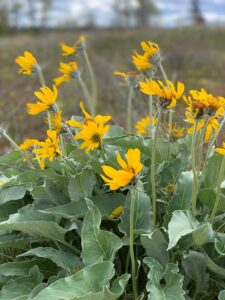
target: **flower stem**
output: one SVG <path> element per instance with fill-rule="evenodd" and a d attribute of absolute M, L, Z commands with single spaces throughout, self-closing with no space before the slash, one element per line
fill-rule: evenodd
<path fill-rule="evenodd" d="M 81 77 L 79 75 L 78 79 L 82 90 L 87 101 L 88 106 L 91 113 L 91 116 L 94 117 L 95 115 L 95 107 L 90 94 L 85 83 Z"/>
<path fill-rule="evenodd" d="M 92 66 L 87 53 L 85 49 L 84 52 L 84 56 L 86 61 L 90 76 L 91 81 L 92 93 L 92 98 L 93 102 L 94 110 L 96 110 L 97 104 L 97 84 L 96 77 L 93 70 Z"/>
<path fill-rule="evenodd" d="M 40 82 L 42 87 L 45 87 L 46 85 L 45 80 L 42 69 L 41 70 L 41 66 L 38 70 L 38 73 L 37 71 L 39 78 Z M 48 126 L 50 130 L 52 130 L 51 121 L 51 115 L 49 111 L 47 111 Z"/>
<path fill-rule="evenodd" d="M 219 173 L 217 181 L 216 192 L 216 198 L 212 212 L 210 218 L 210 223 L 213 223 L 214 218 L 217 211 L 220 199 L 221 185 L 223 178 L 225 170 L 225 156 L 224 154 L 223 158 Z"/>
<path fill-rule="evenodd" d="M 131 133 L 131 118 L 132 104 L 133 92 L 133 88 L 131 88 L 130 87 L 129 92 L 127 103 L 127 129 L 128 133 Z"/>
<path fill-rule="evenodd" d="M 157 219 L 157 206 L 156 201 L 157 203 L 156 188 L 156 182 L 155 178 L 156 176 L 155 171 L 156 165 L 155 167 L 156 161 L 156 147 L 157 139 L 159 128 L 160 119 L 161 119 L 162 110 L 160 108 L 159 112 L 158 119 L 157 121 L 155 135 L 153 136 L 152 143 L 151 162 L 151 182 L 152 196 L 152 200 L 153 218 L 153 226 L 156 227 Z"/>
<path fill-rule="evenodd" d="M 198 179 L 196 167 L 196 141 L 197 133 L 198 121 L 195 121 L 194 128 L 194 130 L 192 138 L 191 155 L 191 161 L 193 176 L 192 196 L 192 212 L 193 216 L 195 216 L 196 210 L 196 206 L 198 190 Z"/>
<path fill-rule="evenodd" d="M 167 87 L 170 88 L 170 87 L 167 81 L 168 79 L 168 78 L 166 74 L 165 70 L 162 64 L 162 63 L 159 64 L 160 70 L 161 72 L 164 80 Z M 169 109 L 169 132 L 170 134 L 170 129 L 172 128 L 173 120 L 173 109 Z"/>
<path fill-rule="evenodd" d="M 133 289 L 134 295 L 134 299 L 138 299 L 137 285 L 136 282 L 136 265 L 134 251 L 134 218 L 135 200 L 135 196 L 136 192 L 135 187 L 132 187 L 131 191 L 131 195 L 130 212 L 130 249 L 131 267 L 131 274 Z"/>

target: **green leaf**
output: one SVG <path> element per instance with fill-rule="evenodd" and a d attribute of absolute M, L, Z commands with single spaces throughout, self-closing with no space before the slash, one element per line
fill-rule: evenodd
<path fill-rule="evenodd" d="M 212 272 L 224 278 L 225 278 L 225 269 L 221 267 L 214 263 L 213 259 L 212 261 L 211 259 L 206 252 L 203 249 L 201 250 L 205 257 L 206 261 L 207 268 Z"/>
<path fill-rule="evenodd" d="M 189 234 L 193 232 L 197 227 L 199 223 L 192 217 L 189 211 L 185 212 L 179 210 L 174 212 L 168 225 L 169 242 L 168 249 L 168 250 L 174 247 L 180 239 L 180 238 Z"/>
<path fill-rule="evenodd" d="M 70 300 L 106 300 L 105 295 L 104 288 L 109 286 L 109 281 L 114 275 L 113 263 L 107 262 L 101 262 L 88 266 L 77 273 L 73 275 L 56 281 L 41 291 L 33 300 Z"/>
<path fill-rule="evenodd" d="M 134 233 L 135 235 L 139 235 L 149 233 L 152 231 L 151 205 L 149 196 L 143 191 L 140 186 L 140 188 L 137 188 L 135 195 L 134 221 Z M 131 197 L 131 193 L 129 192 L 126 197 L 125 204 L 123 211 L 120 217 L 121 221 L 121 222 L 118 227 L 120 231 L 124 234 L 124 236 L 123 240 L 125 244 L 129 244 L 130 228 L 130 209 Z"/>
<path fill-rule="evenodd" d="M 202 203 L 206 205 L 212 209 L 213 209 L 216 198 L 216 194 L 214 190 L 209 188 L 208 188 L 201 190 L 198 194 L 198 198 Z M 225 212 L 225 195 L 221 193 L 220 196 L 220 200 L 217 208 L 217 212 Z"/>
<path fill-rule="evenodd" d="M 32 185 L 29 183 L 25 183 L 27 184 L 18 184 L 13 186 L 3 187 L 0 188 L 0 205 L 13 200 L 17 200 L 21 199 L 25 196 L 26 192 L 32 189 Z"/>
<path fill-rule="evenodd" d="M 167 242 L 164 237 L 162 233 L 159 229 L 155 229 L 151 234 L 145 234 L 141 235 L 141 243 L 145 249 L 146 250 L 146 254 L 147 256 L 152 258 L 159 262 L 164 268 L 169 261 L 169 254 L 167 250 Z"/>
<path fill-rule="evenodd" d="M 214 241 L 214 232 L 210 223 L 205 223 L 201 225 L 199 225 L 199 227 L 192 232 L 192 238 L 195 245 L 195 246 L 199 247 L 199 248 L 205 244 L 209 243 L 213 243 Z"/>
<path fill-rule="evenodd" d="M 30 205 L 29 205 L 21 209 L 17 213 L 10 215 L 8 220 L 0 223 L 0 230 L 15 230 L 23 232 L 28 234 L 45 237 L 51 240 L 55 240 L 60 242 L 64 242 L 64 237 L 66 230 L 61 227 L 55 222 L 54 222 L 52 218 L 44 214 L 37 211 Z"/>
<path fill-rule="evenodd" d="M 23 157 L 22 153 L 16 150 L 12 150 L 12 151 L 1 156 L 0 157 L 0 165 L 8 165 L 14 163 L 15 163 Z"/>
<path fill-rule="evenodd" d="M 104 194 L 99 194 L 93 197 L 93 201 L 100 211 L 101 215 L 105 217 L 109 217 L 113 210 L 118 207 L 120 206 L 124 206 L 126 196 L 122 193 L 108 193 Z"/>
<path fill-rule="evenodd" d="M 116 235 L 109 231 L 102 230 L 100 229 L 101 219 L 101 215 L 97 207 L 96 207 L 91 200 L 87 200 L 88 211 L 84 219 L 83 224 L 81 237 L 82 239 L 82 256 L 83 260 L 86 265 L 92 264 L 96 262 L 101 262 L 105 260 L 112 261 L 114 260 L 115 254 L 122 246 L 122 242 Z"/>
<path fill-rule="evenodd" d="M 70 272 L 73 271 L 78 268 L 80 269 L 82 265 L 82 263 L 81 259 L 77 257 L 73 254 L 69 252 L 66 252 L 61 250 L 57 250 L 53 248 L 49 247 L 40 247 L 32 249 L 22 254 L 18 256 L 20 257 L 29 256 L 35 256 L 44 258 L 48 258 L 61 268 L 66 270 Z"/>
<path fill-rule="evenodd" d="M 44 278 L 44 277 L 39 271 L 38 266 L 33 266 L 35 267 L 31 268 L 28 275 L 21 276 L 15 279 L 12 279 L 7 282 L 3 287 L 0 293 L 0 299 L 3 300 L 22 300 L 33 299 L 32 297 L 36 296 L 35 290 L 38 292 L 46 286 L 42 282 Z"/>
<path fill-rule="evenodd" d="M 53 275 L 57 270 L 56 265 L 54 264 L 50 261 L 46 259 L 35 258 L 31 260 L 21 261 L 9 262 L 1 264 L 0 265 L 0 274 L 4 276 L 27 276 L 29 273 L 30 268 L 36 265 L 38 265 L 42 273 L 46 274 L 47 277 Z"/>
<path fill-rule="evenodd" d="M 187 172 L 182 172 L 179 177 L 176 185 L 176 189 L 173 197 L 170 201 L 167 209 L 166 222 L 167 224 L 170 219 L 172 214 L 175 210 L 186 210 L 191 208 L 192 198 L 192 193 L 193 175 L 192 171 L 185 171 Z"/>
<path fill-rule="evenodd" d="M 213 156 L 209 158 L 207 162 L 207 166 L 204 175 L 203 182 L 203 186 L 206 188 L 215 188 L 217 183 L 217 180 L 219 173 L 223 157 L 222 155 L 213 155 Z"/>
<path fill-rule="evenodd" d="M 225 300 L 225 290 L 224 290 L 220 292 L 218 298 L 220 300 Z"/>
<path fill-rule="evenodd" d="M 68 219 L 72 219 L 83 218 L 87 212 L 87 205 L 84 199 L 82 199 L 77 201 L 76 201 L 63 205 L 50 208 L 44 210 L 40 210 L 42 213 L 54 216 L 62 217 Z"/>
<path fill-rule="evenodd" d="M 161 264 L 155 260 L 149 257 L 144 259 L 144 263 L 150 268 L 148 275 L 149 280 L 146 287 L 147 291 L 149 292 L 148 299 L 161 300 L 185 300 L 184 295 L 185 293 L 182 288 L 183 275 L 178 274 L 179 270 L 176 264 L 167 264 L 164 269 Z"/>
<path fill-rule="evenodd" d="M 194 280 L 196 285 L 195 292 L 196 295 L 200 293 L 206 292 L 208 288 L 209 275 L 206 271 L 206 261 L 205 256 L 201 253 L 194 251 L 189 251 L 189 254 L 185 255 L 182 261 L 182 264 L 184 268 L 186 274 L 193 280 Z"/>
<path fill-rule="evenodd" d="M 62 205 L 68 203 L 70 200 L 56 184 L 51 180 L 47 178 L 45 179 L 44 188 L 48 196 L 52 203 L 53 203 L 56 205 Z"/>
<path fill-rule="evenodd" d="M 220 254 L 221 256 L 225 256 L 225 234 L 218 234 L 216 238 L 215 239 L 215 248 L 219 255 Z"/>
<path fill-rule="evenodd" d="M 4 235 L 0 235 L 0 249 L 7 248 L 24 249 L 26 249 L 28 246 L 30 242 L 28 238 L 21 236 L 23 235 L 16 234 L 18 235 L 6 234 L 2 234 Z"/>
<path fill-rule="evenodd" d="M 104 139 L 118 137 L 124 136 L 124 128 L 121 127 L 116 125 L 112 125 L 114 126 L 110 126 L 110 129 L 106 134 Z"/>
<path fill-rule="evenodd" d="M 123 274 L 123 275 L 117 278 L 112 284 L 111 290 L 110 291 L 108 287 L 104 287 L 104 290 L 105 294 L 104 299 L 111 300 L 115 300 L 120 298 L 120 297 L 123 293 L 125 289 L 127 283 L 130 277 L 130 275 L 128 274 Z"/>
<path fill-rule="evenodd" d="M 86 198 L 84 197 L 90 198 L 92 195 L 93 188 L 96 183 L 96 178 L 94 173 L 90 170 L 83 170 L 82 172 L 77 174 L 74 178 L 70 179 L 68 190 L 71 200 L 72 201 L 77 201 L 81 199 L 79 198 Z"/>

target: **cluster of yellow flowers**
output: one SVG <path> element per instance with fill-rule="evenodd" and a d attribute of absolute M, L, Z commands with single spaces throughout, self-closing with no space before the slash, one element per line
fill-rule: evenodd
<path fill-rule="evenodd" d="M 83 122 L 72 120 L 64 121 L 62 118 L 62 113 L 57 104 L 58 91 L 56 87 L 72 78 L 79 78 L 80 74 L 78 69 L 78 65 L 76 61 L 71 61 L 67 63 L 61 62 L 59 70 L 62 74 L 60 77 L 54 79 L 54 84 L 52 89 L 44 85 L 42 71 L 35 58 L 30 52 L 25 51 L 23 56 L 17 57 L 16 62 L 21 68 L 18 72 L 28 75 L 35 73 L 39 74 L 43 86 L 39 90 L 34 92 L 39 101 L 35 103 L 27 103 L 27 109 L 29 114 L 36 115 L 47 111 L 48 115 L 49 129 L 47 132 L 47 137 L 45 141 L 39 141 L 35 139 L 27 139 L 20 145 L 20 149 L 26 152 L 31 149 L 39 163 L 41 168 L 45 168 L 46 159 L 52 161 L 56 156 L 63 157 L 62 148 L 60 144 L 60 134 L 64 132 L 71 133 L 71 129 L 76 131 L 74 137 L 77 140 L 82 140 L 80 147 L 88 152 L 97 148 L 101 148 L 102 140 L 111 127 L 105 124 L 110 121 L 111 116 L 91 115 L 85 110 L 83 102 L 80 102 L 80 107 L 84 115 Z M 170 111 L 177 105 L 177 101 L 183 97 L 184 100 L 187 105 L 185 113 L 186 117 L 185 121 L 192 125 L 186 133 L 191 134 L 196 130 L 200 130 L 205 127 L 205 141 L 208 141 L 218 130 L 220 120 L 224 117 L 225 107 L 225 98 L 221 97 L 216 97 L 208 93 L 203 88 L 201 91 L 191 90 L 188 96 L 183 96 L 184 92 L 184 83 L 178 82 L 176 88 L 173 82 L 165 78 L 164 83 L 160 80 L 153 80 L 154 70 L 161 66 L 159 47 L 156 43 L 142 41 L 141 46 L 144 53 L 139 55 L 136 51 L 132 58 L 138 72 L 127 72 L 129 73 L 116 72 L 113 74 L 121 76 L 127 81 L 129 87 L 133 89 L 139 89 L 142 93 L 151 97 L 154 95 L 156 100 L 154 104 L 158 111 Z M 102 168 L 105 175 L 100 175 L 105 183 L 112 191 L 120 188 L 126 186 L 133 181 L 142 169 L 140 149 L 128 149 L 126 157 L 126 162 L 118 153 L 117 161 L 121 169 L 117 170 L 109 166 L 103 166 Z M 149 126 L 156 127 L 159 121 L 156 113 L 142 118 L 135 126 L 138 134 L 143 135 L 147 135 L 149 131 Z M 77 55 L 85 50 L 85 37 L 81 36 L 73 46 L 61 45 L 62 56 L 66 56 Z M 169 138 L 173 141 L 184 136 L 185 128 L 180 128 L 175 124 L 169 123 L 167 128 Z M 218 153 L 225 154 L 225 149 L 217 148 Z"/>

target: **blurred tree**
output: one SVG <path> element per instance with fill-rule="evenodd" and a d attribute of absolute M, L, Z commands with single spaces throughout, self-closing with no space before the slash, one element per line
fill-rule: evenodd
<path fill-rule="evenodd" d="M 36 22 L 37 9 L 36 8 L 37 0 L 27 0 L 27 14 L 30 22 L 30 26 L 35 28 Z"/>
<path fill-rule="evenodd" d="M 9 27 L 9 23 L 8 12 L 5 1 L 0 1 L 0 33 L 3 33 L 7 31 Z"/>
<path fill-rule="evenodd" d="M 150 25 L 151 17 L 157 14 L 158 14 L 158 12 L 157 8 L 152 0 L 137 0 L 138 6 L 137 5 L 135 16 L 136 14 L 137 26 L 140 27 L 147 27 Z"/>
<path fill-rule="evenodd" d="M 112 25 L 116 27 L 125 27 L 123 28 L 131 27 L 133 22 L 132 22 L 134 18 L 135 12 L 135 8 L 133 5 L 132 0 L 122 0 L 124 1 L 118 0 L 114 0 L 112 6 L 113 9 L 115 14 L 115 18 L 113 19 L 113 23 Z"/>
<path fill-rule="evenodd" d="M 13 28 L 13 29 L 18 30 L 19 26 L 20 16 L 21 9 L 23 8 L 22 2 L 19 0 L 11 0 L 11 5 L 9 9 L 10 16 L 11 22 L 10 22 Z"/>
<path fill-rule="evenodd" d="M 205 20 L 202 14 L 200 6 L 200 0 L 191 0 L 191 9 L 192 19 L 194 24 L 201 24 L 205 23 Z"/>
<path fill-rule="evenodd" d="M 43 29 L 47 27 L 48 26 L 49 14 L 51 10 L 53 2 L 52 0 L 39 0 L 42 5 L 41 16 L 41 28 Z"/>

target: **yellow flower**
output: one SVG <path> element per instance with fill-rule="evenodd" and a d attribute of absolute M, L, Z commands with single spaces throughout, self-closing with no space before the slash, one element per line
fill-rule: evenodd
<path fill-rule="evenodd" d="M 139 80 L 137 72 L 130 71 L 126 73 L 120 72 L 114 72 L 114 75 L 117 75 L 123 77 L 130 87 L 137 88 L 139 84 Z"/>
<path fill-rule="evenodd" d="M 225 155 L 225 143 L 223 143 L 223 148 L 216 148 L 215 151 L 220 154 L 223 155 Z"/>
<path fill-rule="evenodd" d="M 36 115 L 42 112 L 51 108 L 51 107 L 56 101 L 58 93 L 56 86 L 53 86 L 53 90 L 47 87 L 43 87 L 39 89 L 41 90 L 39 91 L 34 92 L 35 96 L 42 102 L 32 103 L 28 103 L 27 105 L 28 113 L 32 115 Z"/>
<path fill-rule="evenodd" d="M 19 73 L 26 74 L 26 75 L 30 75 L 34 72 L 38 70 L 39 67 L 35 58 L 29 51 L 25 51 L 24 54 L 24 56 L 20 56 L 14 61 L 22 68 L 19 71 Z"/>
<path fill-rule="evenodd" d="M 145 94 L 150 95 L 158 95 L 160 100 L 160 105 L 162 108 L 166 108 L 168 109 L 173 108 L 176 104 L 177 100 L 183 95 L 184 89 L 184 84 L 180 82 L 177 83 L 177 90 L 176 90 L 174 85 L 171 81 L 167 80 L 167 85 L 164 85 L 161 80 L 157 82 L 153 80 L 151 81 L 147 80 L 146 82 L 140 82 L 141 91 Z"/>
<path fill-rule="evenodd" d="M 64 63 L 62 62 L 61 61 L 59 70 L 63 75 L 53 80 L 57 87 L 58 86 L 62 84 L 62 83 L 71 79 L 72 78 L 76 78 L 78 75 L 78 66 L 76 62 Z"/>
<path fill-rule="evenodd" d="M 170 194 L 174 194 L 175 190 L 176 190 L 176 186 L 172 183 L 170 183 L 163 188 L 164 189 L 166 193 Z"/>
<path fill-rule="evenodd" d="M 147 135 L 147 134 L 149 130 L 150 121 L 150 117 L 148 116 L 144 118 L 143 118 L 137 122 L 135 126 L 137 134 L 146 135 Z M 155 126 L 157 121 L 155 117 L 152 117 L 151 124 L 153 126 Z"/>
<path fill-rule="evenodd" d="M 207 93 L 204 89 L 201 89 L 201 91 L 193 90 L 190 91 L 191 96 L 185 97 L 187 96 L 184 96 L 184 100 L 187 104 L 188 105 L 187 110 L 193 113 L 194 118 L 200 118 L 206 115 L 210 116 L 219 117 L 223 116 L 224 112 L 225 103 L 225 99 L 222 97 L 216 97 L 211 94 Z"/>
<path fill-rule="evenodd" d="M 219 123 L 217 119 L 213 117 L 210 117 L 209 119 L 205 121 L 206 125 L 205 123 L 206 128 L 205 135 L 205 141 L 208 141 L 210 137 L 214 136 L 218 130 L 219 128 Z"/>
<path fill-rule="evenodd" d="M 136 52 L 134 56 L 132 56 L 133 62 L 137 69 L 141 71 L 145 71 L 150 69 L 157 65 L 160 60 L 159 50 L 160 51 L 158 44 L 157 46 L 157 44 L 150 41 L 147 42 L 143 41 L 141 43 L 142 50 L 143 48 L 144 53 L 145 54 L 141 55 Z"/>
<path fill-rule="evenodd" d="M 192 115 L 190 111 L 187 110 L 185 113 L 186 117 L 185 122 L 186 122 L 192 125 L 189 129 L 188 128 L 187 134 L 193 134 L 195 125 L 196 121 L 197 123 L 197 131 L 201 130 L 204 126 L 205 122 L 204 119 L 202 119 L 196 120 L 195 116 Z"/>
<path fill-rule="evenodd" d="M 174 126 L 169 125 L 168 132 L 169 132 L 169 136 L 172 140 L 176 140 L 183 137 L 184 135 L 185 128 L 180 128 L 176 126 L 176 122 L 174 125 Z"/>
<path fill-rule="evenodd" d="M 32 147 L 39 144 L 39 141 L 36 139 L 27 139 L 19 146 L 22 151 L 26 151 Z"/>
<path fill-rule="evenodd" d="M 39 142 L 38 146 L 40 147 L 37 149 L 33 149 L 32 153 L 37 154 L 37 155 L 34 159 L 39 161 L 39 162 L 41 169 L 44 169 L 45 165 L 45 160 L 48 159 L 52 162 L 56 155 L 58 155 L 62 156 L 62 153 L 59 147 L 59 139 L 57 135 L 57 132 L 52 130 L 48 130 L 47 133 L 47 139 L 43 142 Z"/>
<path fill-rule="evenodd" d="M 150 60 L 149 57 L 150 56 L 146 53 L 142 54 L 144 55 L 139 55 L 136 51 L 134 56 L 132 56 L 133 62 L 136 67 L 139 71 L 145 71 L 150 69 L 154 66 L 153 65 Z"/>
<path fill-rule="evenodd" d="M 58 133 L 60 133 L 62 129 L 63 125 L 62 120 L 62 110 L 60 110 L 55 113 L 51 114 L 50 118 L 51 124 L 51 128 L 57 132 Z"/>
<path fill-rule="evenodd" d="M 117 207 L 113 210 L 109 216 L 109 219 L 113 219 L 117 218 L 121 215 L 123 208 L 122 204 L 121 206 Z"/>
<path fill-rule="evenodd" d="M 119 170 L 115 169 L 109 166 L 105 165 L 102 166 L 103 172 L 106 174 L 101 176 L 105 183 L 105 185 L 109 186 L 110 190 L 116 190 L 122 187 L 124 187 L 128 185 L 142 169 L 143 167 L 142 163 L 140 161 L 140 150 L 136 148 L 137 149 L 130 149 L 127 151 L 126 158 L 126 162 L 118 153 L 117 157 L 117 161 L 119 165 L 122 168 Z"/>
<path fill-rule="evenodd" d="M 104 126 L 104 124 L 98 125 L 97 123 L 93 122 L 88 122 L 88 124 L 86 125 L 82 125 L 82 128 L 79 133 L 78 132 L 75 136 L 76 139 L 80 139 L 83 140 L 82 144 L 80 145 L 80 149 L 86 149 L 86 152 L 88 152 L 96 148 L 99 148 L 102 142 L 104 136 L 109 130 L 110 126 L 108 125 Z"/>
<path fill-rule="evenodd" d="M 84 115 L 85 119 L 85 121 L 83 122 L 79 122 L 74 120 L 70 120 L 66 122 L 69 125 L 73 127 L 76 127 L 81 128 L 90 123 L 93 122 L 99 125 L 103 125 L 111 119 L 111 116 L 107 116 L 97 115 L 96 117 L 92 118 L 90 114 L 85 110 L 83 102 L 80 102 L 80 107 Z"/>
<path fill-rule="evenodd" d="M 153 56 L 154 54 L 159 53 L 160 49 L 158 45 L 157 44 L 150 41 L 146 42 L 147 41 L 142 41 L 141 44 L 141 46 L 144 52 L 148 54 L 149 56 Z"/>
<path fill-rule="evenodd" d="M 64 43 L 61 45 L 61 49 L 63 53 L 62 52 L 62 56 L 69 56 L 76 53 L 78 52 L 76 51 L 83 50 L 85 46 L 85 41 L 86 39 L 84 35 L 81 35 L 77 41 L 75 42 L 73 46 L 68 46 L 65 44 Z"/>

